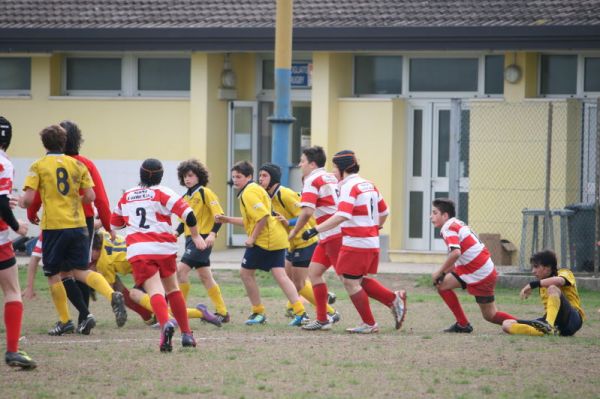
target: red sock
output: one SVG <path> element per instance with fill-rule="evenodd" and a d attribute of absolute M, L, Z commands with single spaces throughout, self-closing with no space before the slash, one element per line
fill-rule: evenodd
<path fill-rule="evenodd" d="M 468 320 L 464 312 L 456 294 L 453 290 L 438 290 L 439 294 L 450 309 L 456 318 L 457 322 L 460 326 L 465 326 L 468 324 Z"/>
<path fill-rule="evenodd" d="M 150 299 L 151 305 L 155 315 L 161 327 L 169 321 L 168 307 L 164 296 L 160 294 L 154 294 Z"/>
<path fill-rule="evenodd" d="M 320 283 L 313 286 L 313 291 L 315 299 L 316 305 L 316 312 L 317 320 L 323 322 L 327 322 L 327 311 L 328 289 L 326 283 Z"/>
<path fill-rule="evenodd" d="M 123 288 L 122 292 L 124 297 L 124 301 L 126 306 L 140 315 L 144 321 L 148 320 L 152 317 L 152 313 L 148 310 L 140 305 L 134 302 L 130 297 L 130 293 L 127 288 Z"/>
<path fill-rule="evenodd" d="M 369 297 L 364 289 L 362 289 L 350 297 L 361 318 L 363 322 L 371 326 L 375 324 L 375 320 L 370 307 L 369 301 Z"/>
<path fill-rule="evenodd" d="M 503 321 L 506 320 L 516 320 L 517 318 L 507 313 L 503 312 L 497 311 L 494 316 L 491 322 L 500 325 L 502 325 Z"/>
<path fill-rule="evenodd" d="M 167 299 L 174 317 L 177 321 L 179 326 L 182 333 L 187 333 L 191 332 L 189 325 L 189 319 L 188 319 L 186 303 L 180 290 L 177 290 L 167 295 Z"/>
<path fill-rule="evenodd" d="M 391 307 L 393 302 L 396 297 L 395 293 L 384 286 L 377 280 L 372 278 L 364 277 L 361 284 L 362 287 L 370 298 L 372 298 L 380 302 L 386 306 Z"/>
<path fill-rule="evenodd" d="M 7 352 L 18 352 L 18 344 L 20 336 L 23 311 L 23 304 L 19 301 L 6 302 L 4 308 L 4 319 L 6 330 Z"/>

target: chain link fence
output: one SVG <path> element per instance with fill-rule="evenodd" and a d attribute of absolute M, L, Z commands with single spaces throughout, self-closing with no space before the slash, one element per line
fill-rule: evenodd
<path fill-rule="evenodd" d="M 594 257 L 596 253 L 596 209 L 598 205 L 596 182 L 598 176 L 596 159 L 598 136 L 597 104 L 572 99 L 556 100 L 533 100 L 516 103 L 487 101 L 453 102 L 451 119 L 454 135 L 450 136 L 458 154 L 455 165 L 450 159 L 450 196 L 459 202 L 459 217 L 464 217 L 490 249 L 496 264 L 519 265 L 521 270 L 529 270 L 529 258 L 534 252 L 547 248 L 553 249 L 557 254 L 560 266 L 569 267 L 577 271 L 594 271 Z"/>

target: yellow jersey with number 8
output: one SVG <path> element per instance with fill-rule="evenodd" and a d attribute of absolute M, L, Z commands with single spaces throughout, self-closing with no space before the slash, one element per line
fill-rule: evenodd
<path fill-rule="evenodd" d="M 31 164 L 23 189 L 31 189 L 39 191 L 43 206 L 41 225 L 41 230 L 52 230 L 85 227 L 86 223 L 79 189 L 92 188 L 94 185 L 88 171 L 84 164 L 73 158 L 64 154 L 49 154 Z"/>

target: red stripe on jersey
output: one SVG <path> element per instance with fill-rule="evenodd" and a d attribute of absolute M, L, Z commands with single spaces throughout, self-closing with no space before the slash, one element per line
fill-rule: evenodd
<path fill-rule="evenodd" d="M 7 178 L 0 178 L 0 191 L 6 191 L 4 190 L 11 191 L 12 189 L 12 178 L 5 177 Z"/>
<path fill-rule="evenodd" d="M 130 245 L 138 243 L 153 242 L 175 242 L 177 241 L 176 237 L 172 234 L 163 232 L 162 233 L 148 232 L 141 233 L 135 232 L 127 235 L 126 240 L 127 245 Z"/>
<path fill-rule="evenodd" d="M 316 218 L 317 224 L 318 225 L 322 224 L 324 222 L 329 219 L 329 218 L 333 216 L 332 214 L 326 214 L 320 217 Z"/>
<path fill-rule="evenodd" d="M 342 227 L 342 232 L 343 236 L 354 237 L 378 237 L 379 231 L 377 226 L 366 226 L 362 227 Z"/>
<path fill-rule="evenodd" d="M 380 214 L 381 214 L 387 211 L 387 205 L 385 201 L 384 201 L 382 197 L 378 203 L 378 210 Z"/>
<path fill-rule="evenodd" d="M 4 220 L 0 219 L 0 232 L 5 231 L 9 229 L 9 226 L 7 224 Z"/>
<path fill-rule="evenodd" d="M 355 216 L 367 216 L 370 214 L 369 209 L 370 208 L 366 205 L 358 205 L 353 208 L 352 215 Z"/>
<path fill-rule="evenodd" d="M 12 242 L 7 242 L 7 243 L 0 245 L 0 262 L 2 262 L 10 259 L 14 257 L 15 257 L 14 251 L 12 246 Z"/>
<path fill-rule="evenodd" d="M 127 223 L 124 217 L 115 213 L 114 212 L 111 216 L 111 218 L 110 222 L 112 226 L 119 227 L 127 225 Z"/>
<path fill-rule="evenodd" d="M 334 197 L 330 195 L 331 196 L 322 197 L 318 199 L 317 204 L 318 207 L 327 206 L 335 206 L 335 201 Z"/>
<path fill-rule="evenodd" d="M 472 235 L 466 236 L 460 244 L 461 248 L 461 253 L 464 253 L 469 249 L 475 245 L 480 243 L 474 238 L 475 237 Z"/>
<path fill-rule="evenodd" d="M 451 247 L 455 247 L 460 248 L 460 243 L 459 236 L 455 235 L 451 235 L 451 236 L 444 237 L 444 241 L 446 242 L 447 246 Z"/>
<path fill-rule="evenodd" d="M 347 202 L 340 202 L 338 205 L 338 211 L 350 214 L 353 214 L 353 208 L 354 210 L 353 204 L 351 204 Z"/>
<path fill-rule="evenodd" d="M 170 224 L 171 224 L 171 216 L 169 215 L 165 215 L 158 213 L 156 213 L 156 218 L 158 222 L 164 222 Z"/>
<path fill-rule="evenodd" d="M 309 192 L 304 192 L 302 193 L 301 202 L 313 204 L 316 206 L 318 198 L 318 194 Z"/>
<path fill-rule="evenodd" d="M 465 265 L 457 265 L 456 267 L 458 275 L 465 274 L 470 274 L 475 272 L 483 266 L 487 262 L 490 257 L 489 251 L 485 247 L 472 261 Z"/>

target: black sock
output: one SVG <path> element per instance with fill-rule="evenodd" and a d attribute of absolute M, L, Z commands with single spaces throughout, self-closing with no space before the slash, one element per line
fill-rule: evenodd
<path fill-rule="evenodd" d="M 89 308 L 90 292 L 91 288 L 86 284 L 80 281 L 76 280 L 77 285 L 79 288 L 81 292 L 83 300 L 86 306 L 86 308 Z"/>
<path fill-rule="evenodd" d="M 78 285 L 73 278 L 66 278 L 62 280 L 68 298 L 75 308 L 79 311 L 79 315 L 78 322 L 80 323 L 87 318 L 89 314 L 89 310 L 85 303 L 81 292 Z"/>

